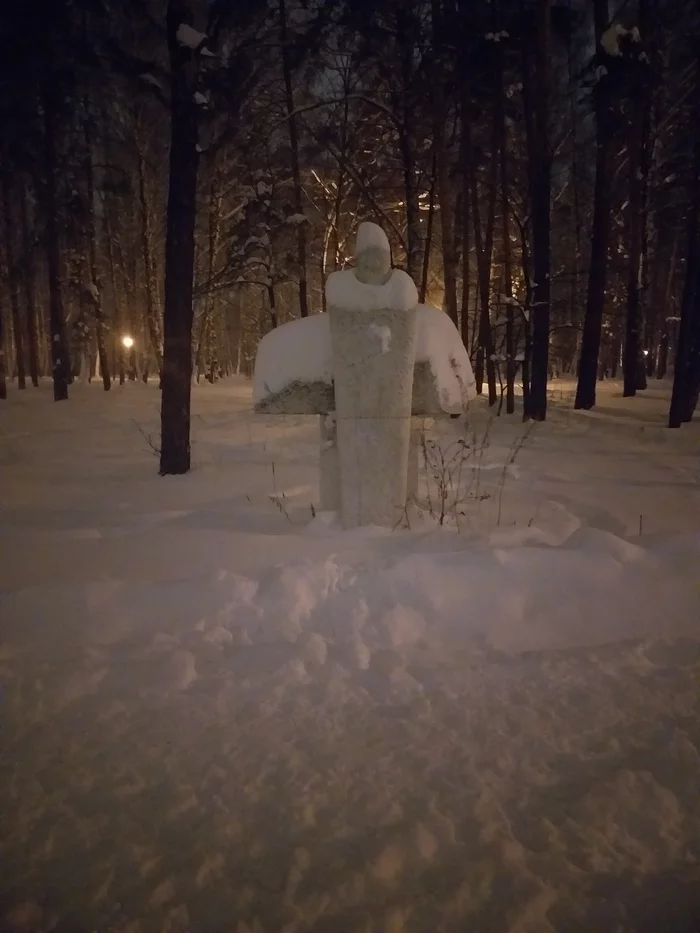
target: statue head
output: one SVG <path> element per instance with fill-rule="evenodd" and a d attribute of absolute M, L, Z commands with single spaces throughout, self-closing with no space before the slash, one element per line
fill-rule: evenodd
<path fill-rule="evenodd" d="M 356 264 L 355 273 L 358 280 L 364 284 L 379 285 L 385 284 L 391 276 L 391 254 L 388 240 L 382 229 L 373 223 L 364 222 L 359 225 L 356 243 Z"/>

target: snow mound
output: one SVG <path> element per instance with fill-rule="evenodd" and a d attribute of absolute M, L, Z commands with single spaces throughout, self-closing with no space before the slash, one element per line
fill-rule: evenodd
<path fill-rule="evenodd" d="M 304 664 L 324 665 L 332 652 L 351 670 L 365 669 L 372 658 L 390 673 L 407 666 L 413 653 L 429 640 L 433 650 L 447 657 L 457 650 L 490 650 L 512 654 L 582 648 L 634 640 L 700 638 L 700 595 L 695 580 L 674 556 L 673 538 L 665 538 L 645 547 L 599 529 L 579 528 L 563 546 L 522 545 L 516 533 L 511 547 L 504 536 L 496 549 L 431 550 L 430 541 L 406 555 L 398 542 L 392 557 L 387 550 L 382 566 L 364 564 L 358 557 L 338 555 L 345 542 L 330 528 L 326 557 L 298 560 L 245 576 L 232 571 L 174 582 L 99 586 L 97 604 L 94 586 L 39 587 L 0 593 L 0 616 L 6 620 L 6 638 L 16 657 L 36 658 L 46 652 L 56 661 L 70 657 L 69 641 L 79 642 L 86 653 L 99 659 L 99 676 L 80 691 L 97 690 L 106 667 L 119 676 L 119 646 L 139 641 L 138 665 L 129 676 L 142 679 L 141 687 L 168 695 L 186 689 L 199 678 L 198 643 L 262 647 L 298 645 Z M 57 632 L 46 631 L 43 621 L 52 610 L 71 620 Z M 267 659 L 257 673 L 251 659 L 245 676 L 260 677 L 261 690 L 266 686 Z M 360 551 L 367 553 L 374 539 L 371 531 L 357 536 Z M 152 606 L 160 606 L 161 613 L 153 616 Z M 166 633 L 161 618 L 169 619 Z"/>
<path fill-rule="evenodd" d="M 351 268 L 333 273 L 328 278 L 326 285 L 326 296 L 329 305 L 351 311 L 371 311 L 376 308 L 403 311 L 409 311 L 415 308 L 418 302 L 417 290 L 409 275 L 401 270 L 393 270 L 388 281 L 382 285 L 375 285 L 360 282 Z"/>

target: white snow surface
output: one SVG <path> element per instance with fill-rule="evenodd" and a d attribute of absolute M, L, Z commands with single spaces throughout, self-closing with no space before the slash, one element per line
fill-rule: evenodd
<path fill-rule="evenodd" d="M 374 309 L 387 309 L 403 311 L 409 311 L 416 307 L 418 300 L 417 290 L 410 276 L 402 270 L 393 269 L 388 281 L 382 285 L 376 285 L 359 282 L 352 268 L 335 272 L 329 275 L 326 284 L 326 296 L 328 304 L 353 311 L 365 311 L 370 312 Z"/>
<path fill-rule="evenodd" d="M 65 929 L 127 931 L 428 931 L 694 930 L 700 891 L 698 783 L 700 775 L 700 501 L 697 421 L 675 433 L 663 427 L 670 388 L 654 384 L 636 399 L 622 399 L 619 383 L 602 383 L 594 412 L 573 412 L 571 382 L 552 384 L 548 422 L 528 428 L 516 416 L 492 420 L 481 401 L 428 439 L 444 451 L 465 450 L 446 524 L 433 520 L 437 490 L 424 475 L 411 530 L 340 532 L 332 514 L 317 513 L 318 429 L 315 419 L 253 415 L 250 383 L 231 380 L 193 388 L 193 472 L 162 479 L 144 436 L 158 431 L 157 385 L 73 386 L 69 402 L 52 403 L 50 385 L 9 395 L 0 412 L 0 763 L 0 927 L 19 933 Z"/>
<path fill-rule="evenodd" d="M 268 333 L 260 343 L 256 359 L 254 377 L 254 403 L 275 394 L 295 382 L 332 382 L 333 376 L 329 317 L 321 314 L 287 323 Z M 416 362 L 429 362 L 436 380 L 437 390 L 445 411 L 461 410 L 466 402 L 475 397 L 475 383 L 470 360 L 455 326 L 448 316 L 438 309 L 423 305 L 417 305 L 417 322 Z M 380 338 L 388 350 L 391 335 L 381 334 Z"/>
<path fill-rule="evenodd" d="M 253 398 L 256 403 L 270 395 L 274 395 L 295 382 L 305 383 L 320 382 L 331 384 L 333 380 L 331 340 L 328 315 L 319 314 L 286 323 L 270 331 L 260 342 L 255 360 Z"/>
<path fill-rule="evenodd" d="M 383 229 L 376 224 L 369 222 L 363 222 L 359 224 L 356 240 L 356 256 L 369 249 L 378 249 L 390 254 L 390 245 L 387 237 Z"/>
<path fill-rule="evenodd" d="M 417 311 L 417 338 L 416 361 L 429 363 L 436 381 L 438 394 L 444 411 L 461 411 L 470 400 L 476 397 L 476 385 L 469 356 L 456 327 L 448 315 L 438 309 L 420 304 Z"/>

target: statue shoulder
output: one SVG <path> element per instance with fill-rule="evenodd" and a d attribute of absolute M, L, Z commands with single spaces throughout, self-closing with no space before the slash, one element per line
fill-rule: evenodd
<path fill-rule="evenodd" d="M 418 302 L 418 293 L 412 278 L 404 270 L 394 269 L 390 281 L 392 296 L 391 306 L 398 309 L 407 310 L 411 310 L 417 306 Z"/>

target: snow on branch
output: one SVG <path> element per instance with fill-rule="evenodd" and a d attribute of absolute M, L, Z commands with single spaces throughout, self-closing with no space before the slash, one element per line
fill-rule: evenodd
<path fill-rule="evenodd" d="M 163 84 L 157 77 L 150 73 L 142 73 L 139 77 L 146 83 L 163 91 L 165 90 Z"/>
<path fill-rule="evenodd" d="M 621 57 L 622 53 L 620 46 L 620 41 L 625 38 L 629 38 L 633 43 L 641 43 L 640 31 L 636 26 L 628 30 L 620 24 L 611 25 L 602 35 L 600 43 L 606 53 L 611 57 Z"/>
<path fill-rule="evenodd" d="M 202 47 L 208 40 L 208 36 L 185 23 L 181 23 L 178 28 L 176 34 L 177 42 L 182 46 L 195 50 L 202 50 L 202 54 L 212 55 L 213 53 L 205 51 Z"/>

